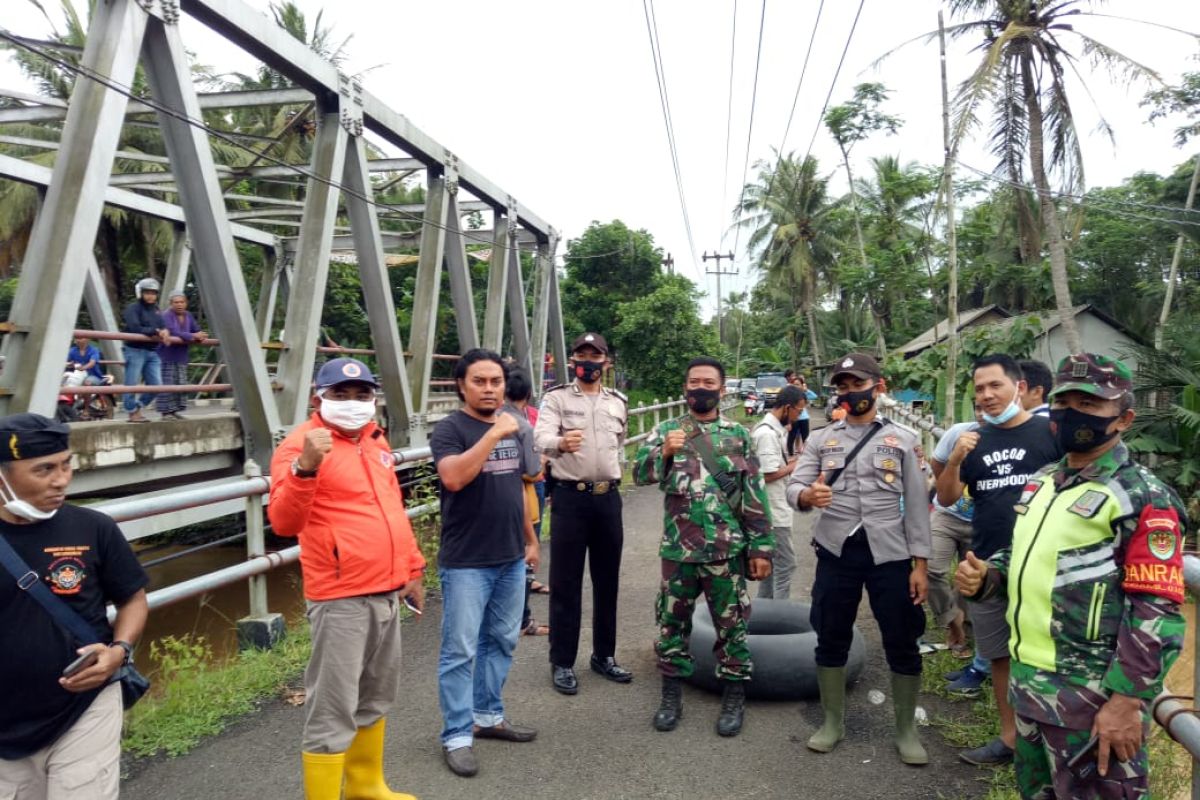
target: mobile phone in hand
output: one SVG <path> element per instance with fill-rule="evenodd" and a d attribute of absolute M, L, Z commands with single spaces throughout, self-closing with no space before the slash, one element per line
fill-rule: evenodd
<path fill-rule="evenodd" d="M 62 675 L 64 677 L 70 677 L 91 666 L 98 662 L 99 654 L 98 649 L 93 649 L 84 653 L 64 668 Z"/>
<path fill-rule="evenodd" d="M 1084 746 L 1070 758 L 1066 765 L 1068 769 L 1079 781 L 1086 781 L 1093 777 L 1098 771 L 1098 748 L 1099 736 L 1097 734 L 1092 736 Z"/>
<path fill-rule="evenodd" d="M 404 604 L 410 611 L 419 616 L 423 614 L 423 611 L 414 603 L 410 597 L 404 596 L 402 599 Z"/>

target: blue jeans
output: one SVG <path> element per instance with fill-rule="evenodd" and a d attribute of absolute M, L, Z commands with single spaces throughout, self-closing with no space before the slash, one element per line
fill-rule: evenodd
<path fill-rule="evenodd" d="M 442 636 L 438 667 L 439 701 L 444 720 L 441 740 L 444 747 L 450 750 L 473 745 L 473 724 L 488 728 L 505 721 L 501 693 L 512 662 L 512 655 L 519 636 L 525 584 L 525 562 L 522 558 L 503 565 L 479 568 L 439 568 L 443 597 Z"/>
<path fill-rule="evenodd" d="M 162 385 L 160 357 L 157 351 L 136 348 L 126 345 L 122 348 L 125 364 L 125 384 L 133 386 L 141 382 L 148 386 Z M 150 405 L 157 395 L 153 393 L 144 393 L 138 398 L 134 393 L 126 393 L 123 402 L 126 411 L 131 412 Z"/>

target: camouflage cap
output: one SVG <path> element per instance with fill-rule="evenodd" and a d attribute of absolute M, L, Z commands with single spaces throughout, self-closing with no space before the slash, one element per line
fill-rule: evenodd
<path fill-rule="evenodd" d="M 1068 356 L 1061 360 L 1058 366 L 1055 378 L 1055 385 L 1049 395 L 1050 398 L 1069 391 L 1079 391 L 1106 399 L 1117 399 L 1132 390 L 1132 373 L 1123 362 L 1093 353 L 1082 353 Z"/>

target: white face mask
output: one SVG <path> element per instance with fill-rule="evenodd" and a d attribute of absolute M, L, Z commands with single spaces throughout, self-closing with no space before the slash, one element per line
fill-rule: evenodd
<path fill-rule="evenodd" d="M 51 519 L 56 514 L 58 509 L 47 511 L 42 511 L 26 501 L 19 499 L 4 475 L 0 469 L 0 478 L 7 493 L 12 499 L 4 502 L 4 508 L 13 515 L 31 522 L 43 521 Z"/>
<path fill-rule="evenodd" d="M 319 410 L 320 415 L 324 421 L 333 426 L 346 431 L 356 431 L 362 428 L 375 418 L 376 404 L 374 400 L 367 401 L 349 400 L 333 400 L 325 398 L 323 394 Z"/>

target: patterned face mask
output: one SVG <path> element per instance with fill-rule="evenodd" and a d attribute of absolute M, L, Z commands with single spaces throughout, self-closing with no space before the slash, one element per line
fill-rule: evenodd
<path fill-rule="evenodd" d="M 1118 435 L 1118 431 L 1108 431 L 1109 426 L 1120 416 L 1103 417 L 1085 413 L 1069 407 L 1052 409 L 1050 413 L 1050 419 L 1060 446 L 1067 452 L 1086 452 L 1099 447 Z"/>
<path fill-rule="evenodd" d="M 686 401 L 690 409 L 695 412 L 700 414 L 704 414 L 709 412 L 717 406 L 720 394 L 718 390 L 701 388 L 693 388 L 686 391 Z"/>

